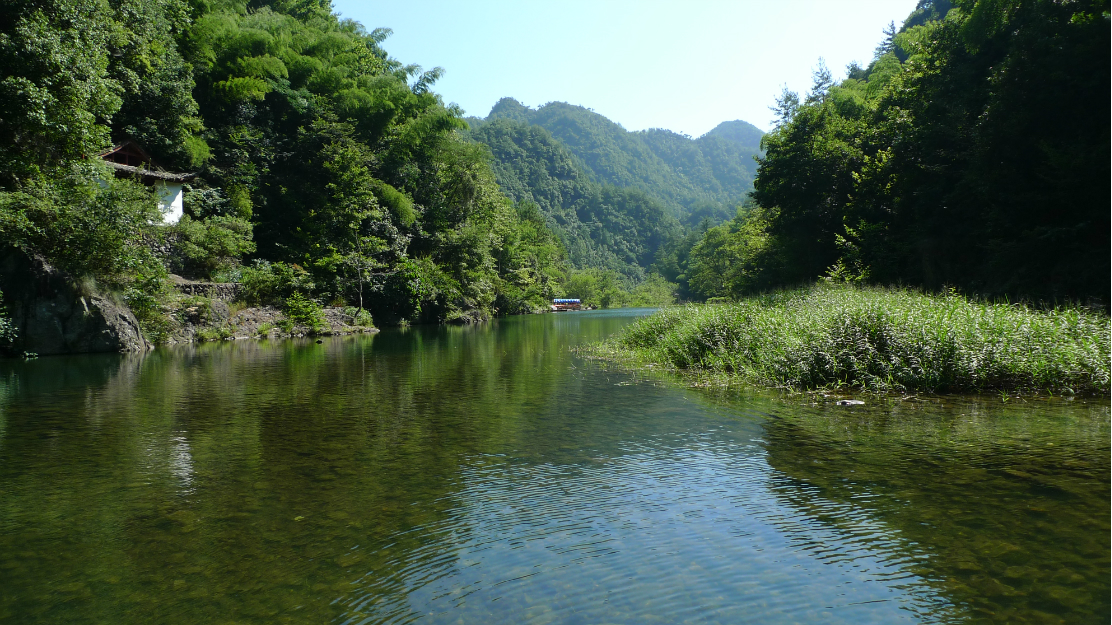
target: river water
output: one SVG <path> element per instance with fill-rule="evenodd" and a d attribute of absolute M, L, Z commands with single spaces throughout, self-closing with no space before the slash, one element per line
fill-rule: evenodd
<path fill-rule="evenodd" d="M 852 408 L 770 391 L 692 389 L 666 376 L 623 371 L 577 357 L 571 346 L 603 339 L 645 311 L 630 310 L 515 317 L 475 327 L 412 328 L 322 341 L 240 341 L 161 349 L 144 356 L 101 355 L 0 362 L 0 623 L 1025 623 L 1108 623 L 1110 606 L 1110 445 L 1108 400 L 965 398 L 891 398 Z"/>

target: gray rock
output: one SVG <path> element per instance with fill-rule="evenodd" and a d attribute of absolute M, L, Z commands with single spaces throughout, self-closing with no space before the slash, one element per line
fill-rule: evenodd
<path fill-rule="evenodd" d="M 188 280 L 171 273 L 170 277 L 173 285 L 181 294 L 199 296 L 227 302 L 235 300 L 239 293 L 240 285 L 236 283 L 219 283 L 203 282 Z"/>
<path fill-rule="evenodd" d="M 14 352 L 32 352 L 42 355 L 99 352 L 134 352 L 147 350 L 152 346 L 142 335 L 137 320 L 127 307 L 102 294 L 83 289 L 73 277 L 53 267 L 41 257 L 28 254 L 18 249 L 10 247 L 0 250 L 0 285 L 10 316 L 19 335 L 11 347 Z"/>
<path fill-rule="evenodd" d="M 860 400 L 844 399 L 835 402 L 836 405 L 841 406 L 850 406 L 863 405 L 866 403 Z"/>

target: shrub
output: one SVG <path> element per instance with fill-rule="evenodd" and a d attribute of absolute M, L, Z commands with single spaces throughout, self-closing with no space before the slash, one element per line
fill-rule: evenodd
<path fill-rule="evenodd" d="M 153 275 L 135 275 L 131 285 L 123 292 L 124 300 L 136 318 L 143 333 L 149 341 L 155 344 L 161 344 L 166 342 L 174 328 L 174 322 L 163 309 L 162 304 L 168 294 L 164 273 L 160 272 Z"/>
<path fill-rule="evenodd" d="M 232 336 L 232 332 L 229 328 L 221 326 L 222 327 L 210 328 L 201 328 L 196 332 L 196 336 L 199 340 L 210 341 L 224 340 Z"/>
<path fill-rule="evenodd" d="M 7 313 L 3 297 L 3 292 L 0 290 L 0 353 L 2 353 L 17 337 L 17 331 Z"/>
<path fill-rule="evenodd" d="M 368 310 L 355 307 L 347 307 L 343 309 L 345 315 L 352 317 L 352 325 L 364 327 L 374 327 L 373 318 Z"/>
<path fill-rule="evenodd" d="M 77 276 L 93 276 L 101 283 L 114 288 L 126 289 L 135 281 L 142 281 L 144 277 L 165 272 L 160 261 L 152 254 L 148 243 L 161 235 L 154 225 L 162 219 L 156 201 L 150 190 L 135 182 L 117 179 L 101 165 L 91 164 L 75 168 L 64 177 L 52 180 L 32 179 L 15 192 L 0 192 L 0 239 L 23 249 L 40 253 L 53 264 Z"/>
<path fill-rule="evenodd" d="M 309 274 L 299 266 L 278 262 L 272 263 L 262 260 L 256 260 L 252 266 L 240 268 L 240 297 L 245 301 L 252 304 L 274 304 L 283 302 L 293 295 L 313 292 L 315 287 Z"/>
<path fill-rule="evenodd" d="M 182 274 L 212 277 L 222 273 L 226 274 L 235 268 L 238 257 L 255 251 L 250 222 L 239 217 L 218 215 L 202 219 L 194 219 L 184 214 L 178 223 L 170 227 L 174 242 L 173 263 Z"/>
<path fill-rule="evenodd" d="M 211 299 L 203 296 L 193 296 L 181 299 L 177 305 L 177 315 L 181 323 L 190 323 L 196 325 L 200 325 L 205 324 L 213 320 L 214 316 Z"/>
<path fill-rule="evenodd" d="M 308 327 L 313 332 L 319 332 L 328 326 L 327 322 L 324 317 L 323 310 L 320 304 L 300 293 L 296 293 L 286 298 L 283 307 L 287 319 L 295 325 Z"/>
<path fill-rule="evenodd" d="M 1110 318 L 1074 307 L 1040 311 L 1016 304 L 973 302 L 955 294 L 930 296 L 909 290 L 853 287 L 846 285 L 821 285 L 798 290 L 778 292 L 729 304 L 668 309 L 634 323 L 609 342 L 610 354 L 625 353 L 680 369 L 718 373 L 760 384 L 799 389 L 846 386 L 877 391 L 975 392 L 1013 390 L 1036 392 L 1108 394 L 1110 383 Z"/>

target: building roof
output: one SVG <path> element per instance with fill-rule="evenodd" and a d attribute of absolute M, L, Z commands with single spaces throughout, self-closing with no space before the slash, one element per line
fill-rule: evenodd
<path fill-rule="evenodd" d="M 107 164 L 119 173 L 139 175 L 144 182 L 150 182 L 156 180 L 175 182 L 186 182 L 195 178 L 197 174 L 193 173 L 176 173 L 150 169 L 140 166 L 132 166 L 114 162 L 108 160 Z"/>
<path fill-rule="evenodd" d="M 179 183 L 191 180 L 195 177 L 197 173 L 177 173 L 165 171 L 155 163 L 146 151 L 134 141 L 128 140 L 115 146 L 110 150 L 99 155 L 106 163 L 116 171 L 118 176 L 138 175 L 144 183 L 151 184 L 156 181 L 173 182 Z"/>

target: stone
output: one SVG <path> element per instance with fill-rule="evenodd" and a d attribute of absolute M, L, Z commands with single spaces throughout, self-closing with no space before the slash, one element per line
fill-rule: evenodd
<path fill-rule="evenodd" d="M 848 399 L 844 399 L 836 402 L 836 405 L 841 406 L 851 406 L 864 405 L 865 401 Z"/>
<path fill-rule="evenodd" d="M 52 266 L 43 258 L 12 247 L 0 250 L 0 286 L 12 323 L 19 334 L 9 349 L 15 353 L 30 352 L 42 355 L 105 352 L 137 352 L 149 350 L 152 346 L 143 336 L 137 320 L 127 307 L 106 295 L 82 285 L 73 277 Z"/>
<path fill-rule="evenodd" d="M 175 289 L 184 295 L 205 297 L 215 300 L 227 302 L 235 300 L 239 293 L 240 285 L 236 283 L 217 283 L 188 280 L 177 275 L 170 274 L 170 280 Z"/>

